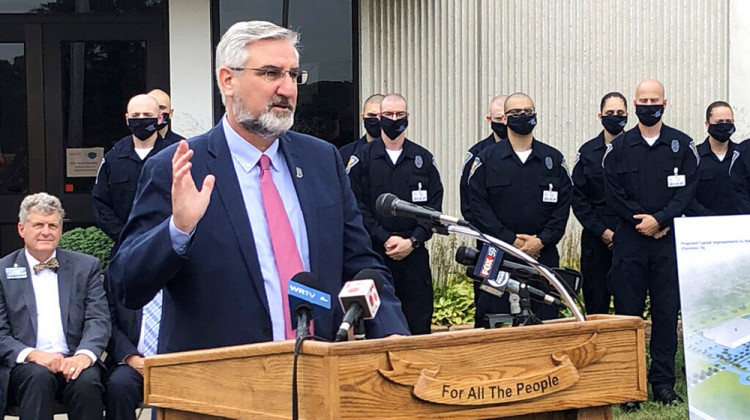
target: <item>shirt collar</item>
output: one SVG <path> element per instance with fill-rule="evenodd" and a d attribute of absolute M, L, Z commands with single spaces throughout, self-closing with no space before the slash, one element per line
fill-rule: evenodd
<path fill-rule="evenodd" d="M 33 267 L 41 262 L 34 258 L 24 246 L 24 250 L 27 261 L 30 267 L 34 268 Z M 48 260 L 44 261 L 45 262 L 49 261 L 49 259 L 56 258 L 56 249 Z"/>
<path fill-rule="evenodd" d="M 247 174 L 257 165 L 262 153 L 270 157 L 272 170 L 279 171 L 281 164 L 281 157 L 279 151 L 279 140 L 275 139 L 269 148 L 264 152 L 262 152 L 243 138 L 232 128 L 228 122 L 225 114 L 222 120 L 222 125 L 230 152 L 233 158 Z"/>

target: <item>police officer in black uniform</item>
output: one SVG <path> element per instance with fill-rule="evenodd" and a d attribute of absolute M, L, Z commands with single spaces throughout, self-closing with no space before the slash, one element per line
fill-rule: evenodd
<path fill-rule="evenodd" d="M 462 167 L 459 190 L 460 194 L 460 208 L 464 219 L 469 220 L 470 214 L 468 176 L 474 159 L 481 151 L 501 140 L 507 138 L 507 127 L 505 123 L 504 104 L 507 95 L 500 95 L 493 98 L 490 103 L 488 113 L 486 120 L 490 123 L 492 132 L 489 136 L 475 144 L 468 150 Z"/>
<path fill-rule="evenodd" d="M 132 134 L 120 139 L 112 149 L 105 154 L 92 193 L 94 216 L 97 226 L 116 242 L 111 253 L 114 253 L 119 244 L 119 236 L 131 210 L 141 169 L 145 160 L 169 145 L 157 132 L 157 125 L 161 120 L 158 103 L 155 98 L 149 95 L 139 94 L 130 99 L 127 107 L 126 122 Z"/>
<path fill-rule="evenodd" d="M 380 122 L 378 118 L 380 111 L 380 105 L 384 96 L 381 94 L 373 94 L 364 101 L 361 116 L 366 133 L 360 139 L 342 146 L 339 150 L 343 162 L 345 162 L 348 174 L 349 167 L 352 162 L 351 157 L 356 156 L 358 151 L 361 147 L 375 139 L 380 137 L 381 133 Z"/>
<path fill-rule="evenodd" d="M 185 138 L 185 137 L 172 131 L 172 127 L 171 124 L 174 111 L 171 107 L 171 99 L 167 93 L 160 89 L 153 89 L 148 94 L 156 99 L 159 104 L 159 108 L 161 116 L 161 121 L 157 124 L 157 128 L 161 137 L 166 140 L 167 144 L 171 144 L 176 143 Z"/>
<path fill-rule="evenodd" d="M 602 98 L 598 117 L 605 128 L 599 135 L 583 144 L 578 152 L 577 160 L 572 172 L 573 188 L 572 209 L 582 226 L 580 267 L 583 278 L 583 293 L 587 314 L 605 314 L 609 312 L 611 297 L 607 287 L 607 276 L 611 267 L 612 255 L 612 240 L 618 220 L 613 211 L 606 206 L 602 162 L 605 150 L 612 140 L 623 131 L 627 121 L 627 103 L 625 98 L 620 92 L 610 92 Z"/>
<path fill-rule="evenodd" d="M 706 119 L 705 124 L 709 135 L 704 142 L 697 146 L 697 150 L 700 157 L 698 168 L 698 178 L 695 199 L 687 214 L 693 216 L 730 215 L 739 214 L 737 201 L 730 177 L 730 168 L 741 157 L 742 153 L 734 142 L 730 138 L 735 131 L 733 111 L 730 105 L 723 101 L 716 101 L 709 105 L 706 111 Z"/>
<path fill-rule="evenodd" d="M 375 250 L 380 253 L 393 275 L 395 289 L 412 334 L 426 334 L 430 332 L 433 303 L 432 277 L 429 262 L 429 255 L 424 243 L 432 237 L 431 224 L 401 217 L 384 217 L 378 214 L 375 207 L 376 199 L 383 193 L 394 193 L 399 199 L 440 211 L 442 206 L 443 188 L 432 154 L 424 148 L 405 138 L 405 130 L 408 124 L 407 103 L 400 94 L 389 94 L 382 100 L 380 118 L 383 136 L 367 144 L 359 150 L 356 162 L 351 165 L 349 173 L 353 190 Z"/>
<path fill-rule="evenodd" d="M 683 401 L 673 388 L 675 380 L 674 363 L 677 344 L 677 318 L 680 305 L 673 226 L 673 219 L 682 215 L 694 200 L 698 158 L 692 139 L 682 132 L 663 124 L 662 117 L 666 102 L 663 85 L 655 79 L 646 79 L 636 87 L 635 102 L 639 125 L 613 140 L 606 150 L 603 162 L 605 176 L 607 204 L 614 210 L 620 219 L 614 238 L 613 259 L 609 288 L 614 298 L 615 313 L 625 315 L 643 316 L 647 292 L 650 296 L 652 327 L 650 350 L 652 360 L 648 375 L 655 400 L 664 404 Z"/>
<path fill-rule="evenodd" d="M 516 93 L 509 96 L 504 103 L 508 138 L 485 149 L 473 160 L 469 176 L 471 216 L 470 222 L 481 231 L 509 243 L 547 266 L 556 267 L 559 263 L 559 256 L 556 246 L 564 234 L 569 215 L 572 190 L 570 178 L 564 165 L 563 155 L 556 149 L 535 139 L 532 132 L 537 122 L 537 116 L 532 99 L 523 93 Z M 483 325 L 484 314 L 510 312 L 507 296 L 500 299 L 482 292 L 478 298 L 475 322 L 477 326 Z M 542 304 L 533 303 L 531 309 L 541 319 L 551 319 L 557 317 L 558 309 Z"/>

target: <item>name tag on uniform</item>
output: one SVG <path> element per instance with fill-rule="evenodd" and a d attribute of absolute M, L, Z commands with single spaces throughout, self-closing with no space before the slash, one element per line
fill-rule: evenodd
<path fill-rule="evenodd" d="M 26 267 L 9 267 L 5 269 L 6 278 L 10 279 L 24 279 L 28 277 Z"/>
<path fill-rule="evenodd" d="M 557 203 L 558 201 L 558 193 L 557 191 L 553 191 L 553 185 L 549 183 L 549 190 L 547 190 L 543 191 L 543 195 L 542 200 L 545 203 Z"/>
<path fill-rule="evenodd" d="M 668 188 L 672 188 L 683 187 L 686 185 L 686 179 L 685 175 L 678 175 L 678 168 L 674 168 L 674 175 L 668 176 L 667 179 Z"/>
<path fill-rule="evenodd" d="M 412 192 L 412 202 L 416 203 L 421 202 L 427 202 L 428 198 L 427 191 L 423 190 L 422 189 L 422 185 L 420 182 L 418 185 L 418 189 L 413 191 Z"/>

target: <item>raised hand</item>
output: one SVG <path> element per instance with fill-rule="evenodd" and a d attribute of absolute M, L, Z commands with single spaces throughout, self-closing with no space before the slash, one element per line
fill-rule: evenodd
<path fill-rule="evenodd" d="M 180 140 L 172 160 L 172 187 L 171 191 L 173 222 L 180 231 L 188 233 L 192 231 L 205 213 L 208 206 L 215 181 L 214 175 L 207 175 L 203 181 L 202 188 L 198 191 L 190 171 L 192 165 L 190 161 L 194 153 L 185 140 Z"/>

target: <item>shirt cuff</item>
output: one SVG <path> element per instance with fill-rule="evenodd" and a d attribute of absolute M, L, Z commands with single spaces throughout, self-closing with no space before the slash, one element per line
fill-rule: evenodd
<path fill-rule="evenodd" d="M 190 233 L 186 233 L 177 228 L 173 221 L 173 216 L 170 216 L 169 223 L 169 231 L 173 249 L 178 255 L 183 256 L 186 254 L 190 239 L 191 239 L 194 232 L 194 228 Z"/>
<path fill-rule="evenodd" d="M 35 348 L 31 347 L 29 347 L 22 350 L 17 357 L 16 362 L 18 364 L 26 363 L 26 359 L 31 352 L 35 350 Z"/>
<path fill-rule="evenodd" d="M 77 351 L 76 351 L 75 355 L 83 354 L 89 357 L 92 361 L 92 365 L 96 362 L 97 358 L 92 351 L 86 349 L 82 349 Z"/>

